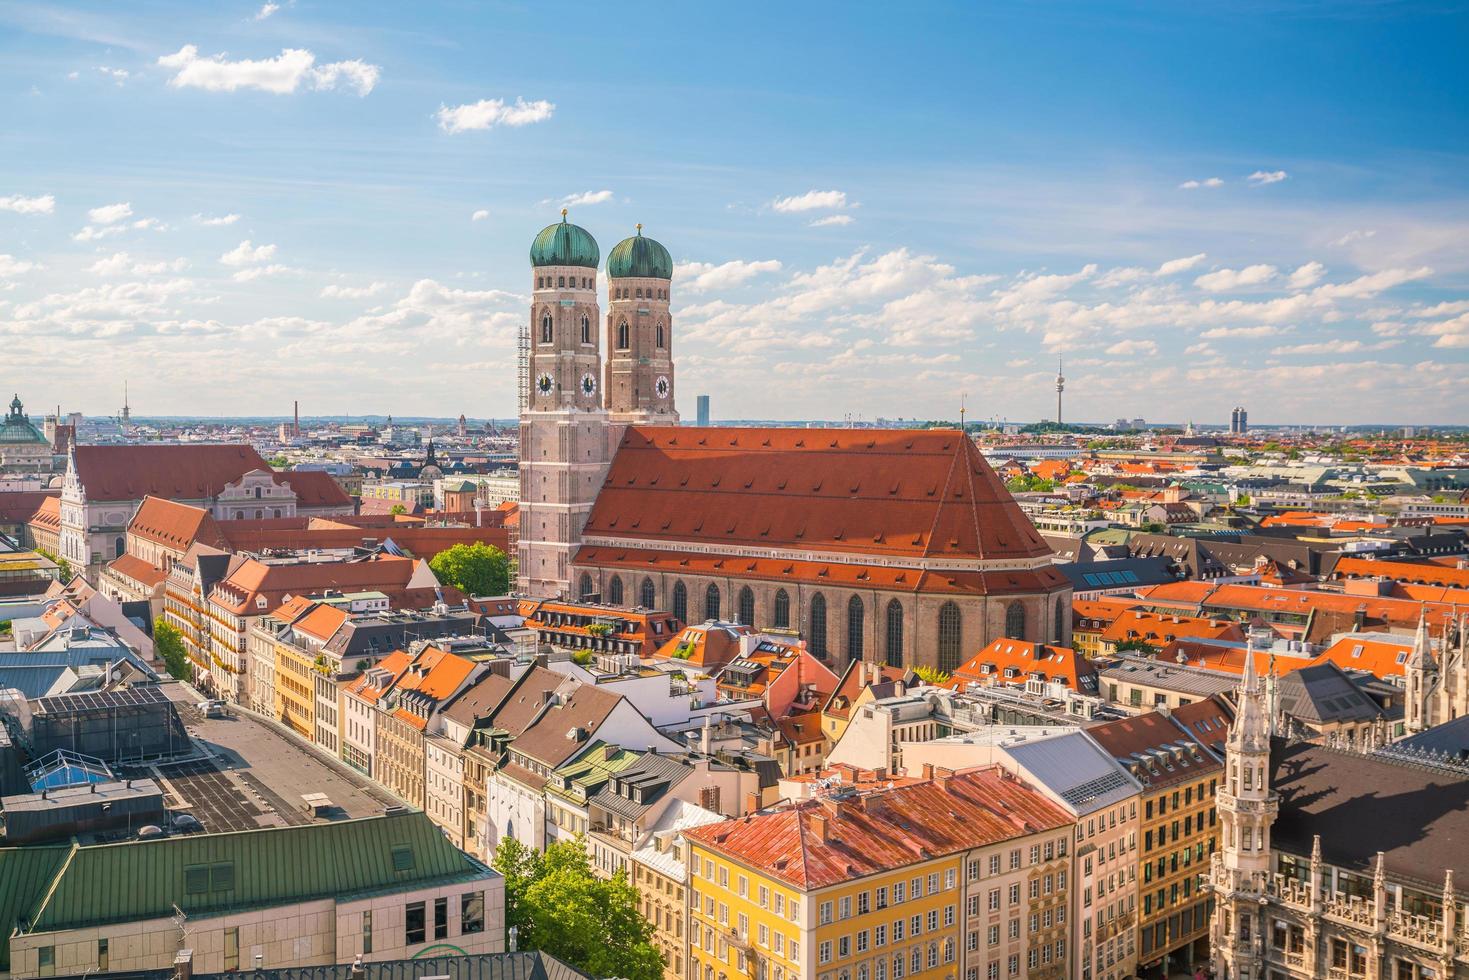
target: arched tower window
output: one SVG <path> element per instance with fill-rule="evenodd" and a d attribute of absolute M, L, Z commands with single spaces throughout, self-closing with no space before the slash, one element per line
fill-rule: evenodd
<path fill-rule="evenodd" d="M 662 322 L 657 323 L 656 336 L 656 345 L 658 349 L 662 349 L 666 346 L 665 339 L 664 326 Z"/>
<path fill-rule="evenodd" d="M 774 598 L 773 623 L 776 628 L 790 628 L 790 597 L 784 588 L 778 590 Z"/>
<path fill-rule="evenodd" d="M 886 610 L 885 659 L 890 666 L 901 666 L 903 661 L 904 615 L 900 601 L 895 598 L 888 603 Z"/>
<path fill-rule="evenodd" d="M 716 584 L 710 583 L 706 589 L 705 602 L 705 620 L 718 620 L 720 616 L 720 592 Z"/>
<path fill-rule="evenodd" d="M 629 348 L 629 329 L 626 319 L 619 323 L 617 330 L 617 348 L 620 350 L 625 350 Z"/>
<path fill-rule="evenodd" d="M 583 315 L 581 321 L 581 342 L 584 344 L 590 344 L 592 341 L 590 320 L 588 316 Z"/>
<path fill-rule="evenodd" d="M 580 582 L 580 596 L 582 600 L 586 600 L 590 598 L 594 591 L 592 579 L 588 573 L 583 573 Z"/>
<path fill-rule="evenodd" d="M 755 604 L 753 592 L 749 587 L 743 587 L 740 591 L 738 598 L 738 622 L 744 625 L 753 626 L 755 617 Z"/>
<path fill-rule="evenodd" d="M 1059 645 L 1064 643 L 1065 635 L 1065 629 L 1066 603 L 1058 599 L 1054 613 L 1054 633 L 1053 642 Z"/>
<path fill-rule="evenodd" d="M 608 603 L 615 605 L 622 605 L 624 598 L 624 589 L 621 577 L 613 575 L 608 584 Z"/>
<path fill-rule="evenodd" d="M 551 314 L 547 313 L 543 315 L 541 323 L 541 344 L 549 344 L 553 342 L 553 322 Z"/>
<path fill-rule="evenodd" d="M 674 617 L 682 623 L 688 623 L 688 605 L 687 588 L 681 580 L 674 585 L 672 600 Z"/>
<path fill-rule="evenodd" d="M 1026 616 L 1022 602 L 1014 601 L 1007 607 L 1005 617 L 1005 637 L 1013 639 L 1024 639 L 1026 630 Z"/>
<path fill-rule="evenodd" d="M 645 577 L 640 586 L 640 605 L 646 608 L 651 609 L 655 607 L 656 599 L 655 587 L 651 578 Z"/>
<path fill-rule="evenodd" d="M 951 673 L 959 667 L 961 652 L 961 612 L 956 602 L 948 601 L 939 609 L 937 637 L 939 669 Z"/>
<path fill-rule="evenodd" d="M 847 647 L 846 654 L 849 662 L 857 661 L 863 659 L 864 645 L 864 606 L 860 597 L 853 595 L 849 600 L 847 612 Z"/>
<path fill-rule="evenodd" d="M 816 655 L 824 658 L 828 656 L 827 633 L 827 605 L 824 595 L 818 593 L 811 598 L 810 605 L 810 627 L 807 639 L 810 650 Z"/>

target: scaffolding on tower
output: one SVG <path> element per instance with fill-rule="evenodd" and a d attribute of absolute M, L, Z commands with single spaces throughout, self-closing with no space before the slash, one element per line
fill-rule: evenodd
<path fill-rule="evenodd" d="M 527 411 L 529 403 L 529 370 L 530 348 L 530 327 L 528 321 L 521 324 L 518 333 L 517 366 L 518 388 L 518 403 L 519 413 L 523 414 Z"/>

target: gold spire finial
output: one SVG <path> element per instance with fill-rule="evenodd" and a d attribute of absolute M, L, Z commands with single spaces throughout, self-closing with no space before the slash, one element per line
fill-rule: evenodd
<path fill-rule="evenodd" d="M 642 223 L 637 223 L 635 227 L 639 236 L 641 235 Z"/>
<path fill-rule="evenodd" d="M 564 222 L 568 214 L 568 209 L 565 207 L 563 207 L 560 213 Z"/>

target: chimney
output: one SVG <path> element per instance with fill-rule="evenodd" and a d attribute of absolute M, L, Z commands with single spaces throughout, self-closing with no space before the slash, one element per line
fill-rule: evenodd
<path fill-rule="evenodd" d="M 932 780 L 935 776 L 933 763 L 924 763 L 922 766 L 922 778 L 926 780 Z"/>
<path fill-rule="evenodd" d="M 193 951 L 189 947 L 180 950 L 176 953 L 173 963 L 175 980 L 192 980 L 193 970 Z"/>
<path fill-rule="evenodd" d="M 823 814 L 819 814 L 812 815 L 811 822 L 811 827 L 813 832 L 819 841 L 823 843 L 828 843 L 830 839 L 830 831 L 828 818 Z"/>
<path fill-rule="evenodd" d="M 712 754 L 712 721 L 710 715 L 705 715 L 700 736 L 700 749 L 703 754 L 707 756 Z"/>
<path fill-rule="evenodd" d="M 299 417 L 299 400 L 293 402 L 293 436 L 300 436 Z"/>

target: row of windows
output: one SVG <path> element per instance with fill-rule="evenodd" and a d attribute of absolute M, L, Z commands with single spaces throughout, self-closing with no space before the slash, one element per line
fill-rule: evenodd
<path fill-rule="evenodd" d="M 650 287 L 646 291 L 640 287 L 629 288 L 621 287 L 613 290 L 612 299 L 643 298 L 669 299 L 667 290 L 662 288 L 656 289 Z"/>
<path fill-rule="evenodd" d="M 924 896 L 925 882 L 928 890 L 926 894 L 933 895 L 956 888 L 957 871 L 951 868 L 942 874 L 936 872 L 914 878 L 909 882 L 897 882 L 892 885 L 879 887 L 872 891 L 862 891 L 853 896 L 843 896 L 834 903 L 830 901 L 822 902 L 818 908 L 819 923 L 828 924 L 835 920 L 845 920 L 855 914 L 860 915 L 887 908 L 891 904 L 901 903 L 909 899 L 917 900 Z M 951 921 L 953 906 L 949 906 L 946 916 Z M 938 913 L 934 910 L 928 914 L 936 917 Z M 918 921 L 919 916 L 913 916 L 914 922 Z"/>

